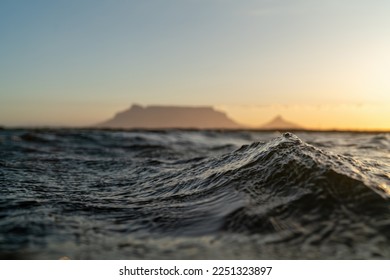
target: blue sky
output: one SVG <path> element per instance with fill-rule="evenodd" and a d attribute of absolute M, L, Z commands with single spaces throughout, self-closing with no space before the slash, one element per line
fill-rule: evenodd
<path fill-rule="evenodd" d="M 308 126 L 335 127 L 339 124 L 336 119 L 348 112 L 346 127 L 390 127 L 388 111 L 390 107 L 390 83 L 387 77 L 390 72 L 390 1 L 335 0 L 325 1 L 301 0 L 167 0 L 133 1 L 129 0 L 97 1 L 82 0 L 52 1 L 2 0 L 0 4 L 0 125 L 86 125 L 98 122 L 135 103 L 147 104 L 212 105 L 224 110 L 238 121 L 251 125 L 261 124 L 273 115 L 281 113 L 298 122 L 306 120 L 309 113 L 313 122 Z M 327 108 L 319 113 L 312 108 Z M 351 121 L 361 118 L 357 124 Z"/>

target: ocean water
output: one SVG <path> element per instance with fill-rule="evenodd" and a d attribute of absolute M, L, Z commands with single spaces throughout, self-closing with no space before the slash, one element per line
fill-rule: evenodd
<path fill-rule="evenodd" d="M 18 130 L 0 130 L 0 259 L 57 259 L 64 257 L 75 259 L 390 259 L 390 134 L 356 133 L 279 133 L 275 132 L 170 130 L 162 131 L 119 131 L 64 129 Z"/>

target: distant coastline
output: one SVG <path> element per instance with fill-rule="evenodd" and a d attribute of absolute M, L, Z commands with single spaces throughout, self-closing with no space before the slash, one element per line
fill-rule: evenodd
<path fill-rule="evenodd" d="M 276 132 L 283 133 L 287 132 L 300 133 L 342 133 L 365 134 L 375 134 L 390 133 L 390 130 L 372 129 L 366 129 L 368 130 L 360 129 L 311 129 L 307 128 L 303 129 L 266 129 L 246 127 L 232 129 L 222 128 L 211 128 L 207 129 L 189 128 L 106 128 L 90 126 L 9 126 L 0 128 L 4 131 L 11 130 L 21 130 L 19 131 L 27 130 L 38 131 L 64 130 L 87 131 L 121 131 L 125 132 L 127 131 L 131 132 L 138 131 L 142 132 L 146 131 L 151 132 L 176 131 L 218 131 L 241 132 L 265 132 L 263 133 L 272 132 Z"/>
<path fill-rule="evenodd" d="M 242 125 L 229 118 L 226 113 L 217 110 L 210 106 L 197 107 L 177 106 L 143 106 L 135 104 L 128 109 L 117 113 L 110 119 L 95 125 L 95 127 L 104 128 L 128 128 L 151 129 L 169 129 L 174 128 L 183 129 L 243 129 L 276 130 L 280 129 L 285 130 L 303 130 L 303 126 L 294 123 L 284 119 L 282 116 L 278 115 L 270 121 L 260 126 L 255 128 Z"/>
<path fill-rule="evenodd" d="M 75 125 L 18 125 L 10 126 L 0 125 L 0 130 L 24 130 L 22 129 L 37 130 L 68 129 L 83 130 L 97 130 L 140 131 L 184 130 L 189 131 L 205 130 L 216 131 L 224 130 L 235 131 L 247 131 L 270 132 L 275 131 L 282 132 L 292 132 L 339 133 L 390 133 L 390 129 L 355 129 L 329 128 L 321 129 L 306 127 L 286 119 L 282 115 L 277 115 L 269 121 L 263 121 L 263 125 L 255 127 L 241 124 L 230 118 L 225 112 L 215 109 L 211 106 L 200 106 L 196 107 L 184 106 L 161 106 L 157 105 L 151 106 L 143 106 L 135 104 L 127 109 L 117 113 L 111 118 L 102 122 L 89 125 L 73 126 Z"/>

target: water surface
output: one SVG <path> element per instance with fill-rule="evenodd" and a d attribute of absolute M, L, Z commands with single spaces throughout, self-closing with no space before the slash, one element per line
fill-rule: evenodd
<path fill-rule="evenodd" d="M 121 131 L 54 129 L 30 130 L 0 130 L 0 258 L 5 259 L 56 259 L 66 256 L 73 259 L 349 259 L 390 259 L 390 134 L 338 133 L 286 133 L 231 131 L 189 131 L 177 130 L 155 131 Z"/>

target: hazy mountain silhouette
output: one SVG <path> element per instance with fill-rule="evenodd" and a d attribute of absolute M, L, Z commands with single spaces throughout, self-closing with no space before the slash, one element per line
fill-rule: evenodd
<path fill-rule="evenodd" d="M 302 127 L 294 123 L 288 121 L 283 118 L 283 117 L 279 115 L 277 116 L 269 122 L 260 127 L 260 129 L 284 129 L 282 130 L 291 129 L 303 129 Z"/>
<path fill-rule="evenodd" d="M 224 113 L 216 110 L 211 107 L 192 107 L 170 106 L 148 106 L 132 105 L 130 108 L 122 112 L 117 113 L 113 118 L 109 120 L 97 125 L 98 127 L 115 128 L 146 128 L 150 129 L 155 128 L 191 128 L 204 129 L 219 128 L 234 129 L 242 127 L 233 121 Z"/>

